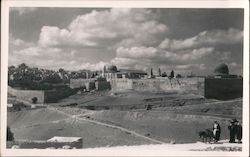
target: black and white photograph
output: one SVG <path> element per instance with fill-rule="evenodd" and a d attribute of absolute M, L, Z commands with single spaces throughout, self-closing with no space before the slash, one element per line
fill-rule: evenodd
<path fill-rule="evenodd" d="M 243 84 L 250 81 L 245 72 L 249 67 L 245 47 L 246 24 L 244 7 L 183 8 L 162 6 L 163 7 L 138 7 L 130 6 L 118 7 L 103 5 L 103 7 L 78 5 L 73 7 L 63 6 L 14 6 L 8 6 L 8 26 L 5 56 L 5 67 L 1 63 L 1 68 L 6 68 L 6 73 L 1 74 L 8 81 L 2 82 L 1 92 L 6 91 L 5 98 L 1 97 L 1 111 L 4 107 L 5 127 L 1 127 L 5 140 L 3 147 L 9 151 L 27 150 L 52 151 L 70 151 L 106 149 L 112 151 L 129 150 L 132 155 L 134 150 L 164 150 L 166 156 L 168 151 L 175 152 L 213 153 L 240 155 L 249 151 L 243 144 L 249 145 L 248 132 L 243 131 L 249 128 L 248 118 L 248 99 L 249 84 Z M 3 84 L 7 88 L 3 91 Z"/>

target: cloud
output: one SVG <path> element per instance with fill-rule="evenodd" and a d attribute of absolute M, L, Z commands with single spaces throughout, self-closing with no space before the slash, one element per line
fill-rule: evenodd
<path fill-rule="evenodd" d="M 232 52 L 228 51 L 224 51 L 222 52 L 218 51 L 214 54 L 219 57 L 221 61 L 226 61 L 230 60 L 232 56 Z"/>
<path fill-rule="evenodd" d="M 167 26 L 158 22 L 158 16 L 150 10 L 146 9 L 135 9 L 127 8 L 123 9 L 119 8 L 113 8 L 113 9 L 101 11 L 93 11 L 89 13 L 82 15 L 77 16 L 69 25 L 68 28 L 63 29 L 57 28 L 59 27 L 44 26 L 41 30 L 39 41 L 39 45 L 40 44 L 45 47 L 48 46 L 58 46 L 67 44 L 73 46 L 87 46 L 94 47 L 101 46 L 103 47 L 108 46 L 112 43 L 113 46 L 117 45 L 130 46 L 135 44 L 138 45 L 150 45 L 158 43 L 161 39 L 158 38 L 168 30 Z"/>
<path fill-rule="evenodd" d="M 9 64 L 12 65 L 17 65 L 23 63 L 25 63 L 32 66 L 52 69 L 56 69 L 63 68 L 69 70 L 89 69 L 90 70 L 102 70 L 104 66 L 105 65 L 109 63 L 101 61 L 100 61 L 96 63 L 91 63 L 87 62 L 83 59 L 79 59 L 79 61 L 76 57 L 76 54 L 79 53 L 77 50 L 67 49 L 63 49 L 55 47 L 42 47 L 42 46 L 27 42 L 17 38 L 10 36 L 10 43 Z"/>
<path fill-rule="evenodd" d="M 227 30 L 213 30 L 200 32 L 199 34 L 193 37 L 182 40 L 183 39 L 178 40 L 174 39 L 171 39 L 167 38 L 160 43 L 159 48 L 164 49 L 177 50 L 186 49 L 203 47 L 207 46 L 226 45 L 241 43 L 243 40 L 243 31 L 237 29 L 231 28 Z"/>
<path fill-rule="evenodd" d="M 157 51 L 158 51 L 156 48 L 152 47 L 137 47 L 127 48 L 121 47 L 116 50 L 116 52 L 117 56 L 121 57 L 138 59 L 145 58 L 151 58 L 157 55 Z"/>
<path fill-rule="evenodd" d="M 10 34 L 9 39 L 10 37 L 9 41 L 9 45 L 11 45 L 13 47 L 20 47 L 18 48 L 23 47 L 29 47 L 35 44 L 31 43 L 32 42 L 27 42 L 23 40 L 13 37 L 14 36 Z"/>
<path fill-rule="evenodd" d="M 153 60 L 154 59 L 158 60 L 160 59 L 176 61 L 195 60 L 199 59 L 210 54 L 214 51 L 214 48 L 212 47 L 208 47 L 190 50 L 185 50 L 177 52 L 166 51 L 152 47 L 139 47 L 125 48 L 121 47 L 117 49 L 116 54 L 117 57 L 122 58 L 138 59 L 142 60 L 149 59 Z"/>
<path fill-rule="evenodd" d="M 242 44 L 243 36 L 243 31 L 233 28 L 225 30 L 209 30 L 198 33 L 194 36 L 184 39 L 168 37 L 169 29 L 167 25 L 167 20 L 163 25 L 162 18 L 158 13 L 151 9 L 114 8 L 100 11 L 92 11 L 76 17 L 71 21 L 67 27 L 61 28 L 58 26 L 46 26 L 41 27 L 39 36 L 37 41 L 29 42 L 11 36 L 10 41 L 10 63 L 19 64 L 23 62 L 32 65 L 41 67 L 54 69 L 59 68 L 63 68 L 71 70 L 85 69 L 96 70 L 101 70 L 105 64 L 111 63 L 117 65 L 118 68 L 123 68 L 149 70 L 152 68 L 156 69 L 160 68 L 164 71 L 170 71 L 173 69 L 180 73 L 195 71 L 204 71 L 215 66 L 210 64 L 219 62 L 240 64 L 238 60 L 234 61 L 233 57 L 237 48 L 231 49 L 226 47 L 236 44 L 238 46 Z M 232 67 L 239 67 L 232 64 Z"/>
<path fill-rule="evenodd" d="M 174 59 L 177 60 L 196 60 L 204 57 L 212 53 L 213 53 L 214 49 L 213 47 L 209 47 L 207 48 L 193 49 L 192 51 L 184 54 L 182 54 L 178 56 L 176 56 L 178 57 Z"/>
<path fill-rule="evenodd" d="M 208 47 L 190 50 L 183 50 L 178 52 L 174 52 L 163 50 L 157 48 L 151 47 L 135 47 L 129 48 L 119 47 L 116 52 L 116 56 L 111 62 L 119 67 L 131 68 L 147 70 L 152 67 L 156 68 L 161 67 L 164 69 L 169 69 L 169 67 L 171 67 L 175 66 L 175 68 L 181 70 L 195 68 L 200 70 L 204 69 L 204 64 L 190 64 L 190 62 L 196 62 L 203 58 L 208 56 L 214 52 L 214 48 L 212 47 Z"/>
<path fill-rule="evenodd" d="M 32 12 L 38 9 L 39 8 L 31 7 L 12 7 L 11 6 L 10 11 L 15 12 L 15 11 L 18 12 L 19 15 L 22 15 L 27 13 Z"/>

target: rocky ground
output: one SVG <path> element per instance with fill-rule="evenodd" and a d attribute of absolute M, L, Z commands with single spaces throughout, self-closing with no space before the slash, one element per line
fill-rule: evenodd
<path fill-rule="evenodd" d="M 63 100 L 55 104 L 50 104 L 45 108 L 29 110 L 24 110 L 16 112 L 8 112 L 8 124 L 14 133 L 15 139 L 20 140 L 46 140 L 54 136 L 72 136 L 83 137 L 83 148 L 109 147 L 120 146 L 126 146 L 158 144 L 168 147 L 168 144 L 173 142 L 177 145 L 184 146 L 190 143 L 197 148 L 197 151 L 201 150 L 206 151 L 221 150 L 220 146 L 224 146 L 220 144 L 217 148 L 207 145 L 199 149 L 195 146 L 204 144 L 196 142 L 199 141 L 198 132 L 211 127 L 215 119 L 221 124 L 222 130 L 221 139 L 227 141 L 229 133 L 227 127 L 231 118 L 241 119 L 242 111 L 242 100 L 238 99 L 227 101 L 207 100 L 200 96 L 174 93 L 133 93 L 129 92 L 115 93 L 106 92 L 101 93 L 78 94 Z M 109 106 L 109 108 L 93 110 L 86 109 L 86 106 L 96 106 Z M 71 107 L 60 107 L 61 104 L 69 104 L 72 103 L 77 103 L 77 106 Z M 239 150 L 232 146 L 228 151 L 235 150 Z M 148 111 L 147 105 L 152 105 Z M 242 145 L 238 144 L 237 147 Z"/>

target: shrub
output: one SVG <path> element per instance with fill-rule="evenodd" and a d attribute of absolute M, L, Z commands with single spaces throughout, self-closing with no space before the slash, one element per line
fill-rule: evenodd
<path fill-rule="evenodd" d="M 35 104 L 36 104 L 38 99 L 36 98 L 38 97 L 33 97 L 32 99 L 32 103 Z"/>

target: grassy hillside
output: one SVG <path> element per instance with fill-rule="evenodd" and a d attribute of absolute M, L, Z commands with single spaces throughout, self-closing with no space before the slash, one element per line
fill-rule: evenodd
<path fill-rule="evenodd" d="M 230 119 L 225 118 L 221 118 L 209 116 L 205 116 L 188 114 L 177 114 L 172 112 L 160 111 L 148 111 L 150 112 L 144 111 L 136 112 L 118 111 L 120 112 L 112 111 L 100 111 L 95 114 L 91 114 L 89 117 L 97 120 L 131 129 L 135 131 L 150 137 L 166 142 L 171 142 L 169 141 L 174 140 L 178 143 L 195 142 L 199 140 L 198 135 L 198 131 L 204 130 L 208 128 L 212 128 L 213 123 L 214 119 L 220 122 L 222 129 L 222 133 L 221 135 L 222 139 L 228 139 L 229 133 L 227 129 L 228 124 Z"/>

